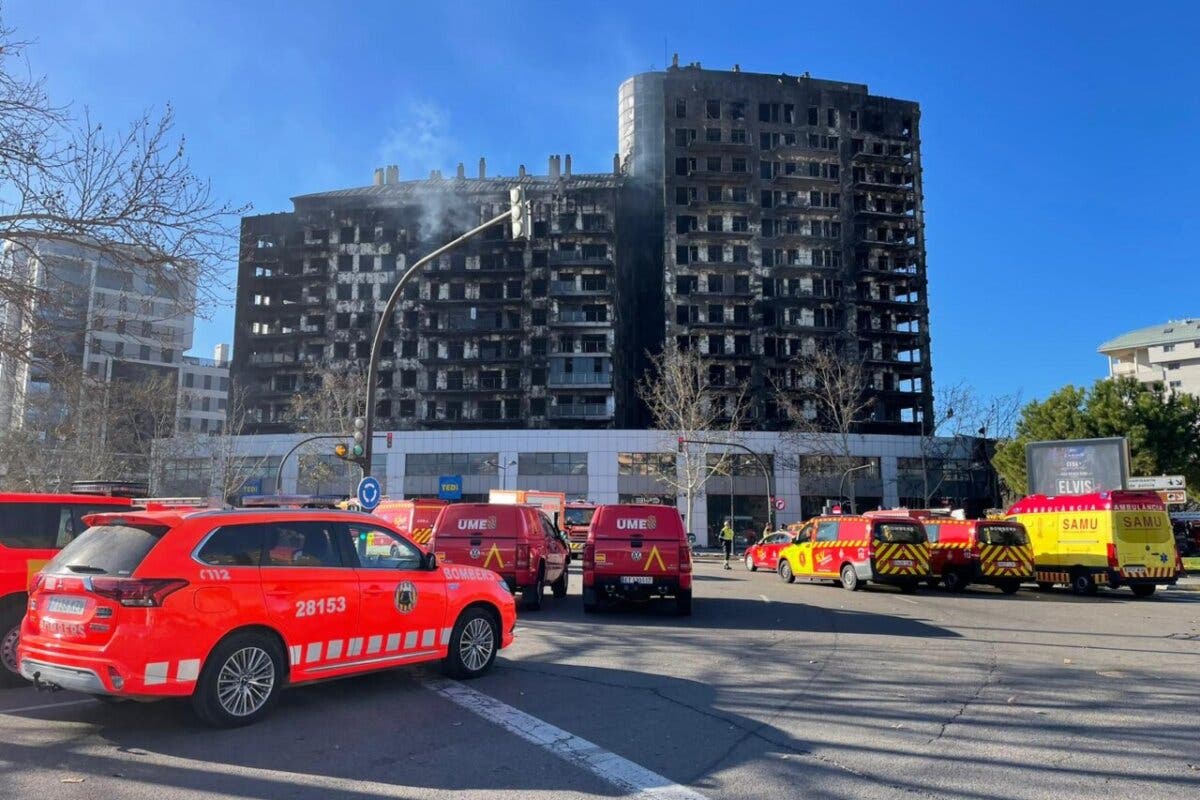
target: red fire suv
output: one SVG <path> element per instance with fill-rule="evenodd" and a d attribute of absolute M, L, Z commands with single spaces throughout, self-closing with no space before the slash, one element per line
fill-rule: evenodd
<path fill-rule="evenodd" d="M 451 675 L 471 678 L 489 670 L 500 648 L 510 645 L 516 618 L 514 600 L 499 578 L 488 570 L 456 565 L 443 565 L 375 516 L 335 510 L 268 509 L 187 511 L 179 508 L 90 516 L 91 527 L 65 548 L 40 573 L 30 597 L 17 655 L 22 675 L 41 686 L 66 688 L 94 695 L 139 698 L 190 696 L 197 714 L 210 725 L 237 726 L 254 722 L 268 712 L 283 686 L 439 659 Z"/>
<path fill-rule="evenodd" d="M 930 516 L 922 519 L 931 545 L 931 586 L 940 581 L 950 591 L 963 591 L 971 583 L 991 584 L 1007 594 L 1015 593 L 1023 582 L 1034 581 L 1034 559 L 1032 546 L 1023 526 L 1016 522 L 985 520 L 964 520 Z"/>
<path fill-rule="evenodd" d="M 520 592 L 524 607 L 540 610 L 546 585 L 550 587 L 555 598 L 562 598 L 567 594 L 569 546 L 564 535 L 558 531 L 543 512 L 534 506 L 497 503 L 456 503 L 445 507 L 434 522 L 433 539 L 438 558 L 448 563 L 469 565 L 489 569 L 499 574 L 514 592 Z"/>
<path fill-rule="evenodd" d="M 674 507 L 658 505 L 598 505 L 592 520 L 586 545 L 583 550 L 583 601 L 585 613 L 595 612 L 602 602 L 623 599 L 642 601 L 655 597 L 674 597 L 677 614 L 690 616 L 692 607 L 692 561 L 690 548 L 679 512 Z"/>
<path fill-rule="evenodd" d="M 79 494 L 0 494 L 0 687 L 23 683 L 19 674 L 16 656 L 21 620 L 25 613 L 28 597 L 28 590 L 34 576 L 69 542 L 84 530 L 83 516 L 98 511 L 131 507 L 132 502 L 130 498 Z"/>

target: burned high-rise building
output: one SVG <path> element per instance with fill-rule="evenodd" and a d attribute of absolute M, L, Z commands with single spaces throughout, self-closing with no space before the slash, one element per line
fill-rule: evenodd
<path fill-rule="evenodd" d="M 873 404 L 862 432 L 920 434 L 932 410 L 917 103 L 872 96 L 865 86 L 796 76 L 705 70 L 697 64 L 633 76 L 619 88 L 619 156 L 611 174 L 572 174 L 570 159 L 551 158 L 546 175 L 488 178 L 481 160 L 479 173 L 401 182 L 394 167 L 376 171 L 374 185 L 295 197 L 293 212 L 244 219 L 233 374 L 250 410 L 252 431 L 287 430 L 289 401 L 313 378 L 312 367 L 365 369 L 373 326 L 402 270 L 433 249 L 508 207 L 510 187 L 525 186 L 535 219 L 531 241 L 514 241 L 502 225 L 422 269 L 388 328 L 376 428 L 645 427 L 649 422 L 634 389 L 651 355 L 670 342 L 702 353 L 711 383 L 750 399 L 749 427 L 769 429 L 784 426 L 776 391 L 804 386 L 803 356 L 825 346 L 864 363 Z"/>
<path fill-rule="evenodd" d="M 704 354 L 712 384 L 728 386 L 731 394 L 750 386 L 754 427 L 773 427 L 780 422 L 772 387 L 795 386 L 806 379 L 794 359 L 821 346 L 836 346 L 842 353 L 865 362 L 873 405 L 867 431 L 917 434 L 932 412 L 919 140 L 917 103 L 872 96 L 864 85 L 813 79 L 807 76 L 716 71 L 677 64 L 666 71 L 640 74 L 625 81 L 619 91 L 620 147 L 627 178 L 655 188 L 662 228 L 664 338 Z"/>
<path fill-rule="evenodd" d="M 633 340 L 621 328 L 631 323 L 620 273 L 636 268 L 637 251 L 622 240 L 623 229 L 636 233 L 644 220 L 621 226 L 621 215 L 637 208 L 617 174 L 572 174 L 570 155 L 550 158 L 547 175 L 488 178 L 482 159 L 477 176 L 467 177 L 461 164 L 455 177 L 400 181 L 396 167 L 377 170 L 373 185 L 295 197 L 293 212 L 244 218 L 233 368 L 235 385 L 245 394 L 253 432 L 289 430 L 288 405 L 316 377 L 315 368 L 365 370 L 375 322 L 402 271 L 442 244 L 508 208 L 510 188 L 522 185 L 530 202 L 534 219 L 531 240 L 512 240 L 507 223 L 494 226 L 464 246 L 426 265 L 406 288 L 383 347 L 377 429 L 488 427 L 619 427 L 633 424 L 633 382 L 627 373 L 640 355 L 620 348 Z"/>

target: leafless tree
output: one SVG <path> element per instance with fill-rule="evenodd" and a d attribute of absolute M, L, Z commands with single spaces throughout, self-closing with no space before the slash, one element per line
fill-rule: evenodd
<path fill-rule="evenodd" d="M 75 480 L 146 480 L 152 471 L 152 446 L 155 439 L 171 435 L 175 427 L 176 403 L 176 377 L 151 371 L 108 381 L 84 373 L 76 363 L 62 362 L 43 365 L 48 390 L 26 398 L 23 417 L 18 426 L 0 436 L 0 470 L 3 474 L 2 485 L 11 490 L 64 491 Z"/>
<path fill-rule="evenodd" d="M 190 311 L 202 314 L 227 288 L 224 265 L 237 256 L 236 220 L 248 208 L 214 200 L 209 182 L 194 174 L 186 157 L 183 138 L 174 133 L 174 113 L 169 105 L 160 116 L 147 111 L 122 130 L 111 134 L 85 110 L 80 115 L 50 101 L 43 79 L 34 73 L 25 58 L 26 45 L 0 18 L 0 236 L 13 250 L 32 252 L 38 241 L 85 245 L 115 263 L 130 265 L 154 285 L 173 288 Z M 34 309 L 50 298 L 17 267 L 0 271 L 0 356 L 29 361 Z M 12 324 L 12 319 L 24 319 L 23 327 Z"/>
<path fill-rule="evenodd" d="M 962 470 L 953 467 L 953 461 L 964 461 L 974 465 L 974 453 L 962 450 L 986 439 L 1005 440 L 1011 436 L 1021 409 L 1021 394 L 1017 392 L 984 398 L 970 385 L 960 382 L 935 391 L 934 420 L 923 428 L 921 440 L 924 502 L 927 507 L 949 479 L 961 475 Z M 974 466 L 968 472 L 968 477 L 974 470 Z"/>
<path fill-rule="evenodd" d="M 361 414 L 363 399 L 366 394 L 366 377 L 357 367 L 338 369 L 323 364 L 310 368 L 302 383 L 302 390 L 293 395 L 284 418 L 297 432 L 315 434 L 345 434 L 348 440 L 353 432 L 353 419 Z M 327 484 L 345 476 L 343 465 L 330 463 L 327 457 L 332 449 L 332 443 L 318 441 L 302 447 L 299 454 L 299 480 L 310 485 Z"/>
<path fill-rule="evenodd" d="M 860 424 L 868 417 L 875 400 L 869 394 L 869 374 L 861 358 L 835 343 L 816 344 L 801 352 L 773 382 L 774 396 L 788 423 L 782 438 L 787 457 L 801 473 L 801 480 L 826 480 L 829 474 L 840 474 L 860 463 L 853 455 L 852 440 Z M 812 465 L 814 456 L 821 469 L 816 475 L 802 468 Z M 849 473 L 849 494 L 855 496 L 854 473 Z"/>
<path fill-rule="evenodd" d="M 651 367 L 639 382 L 637 392 L 649 409 L 654 427 L 670 434 L 672 440 L 663 443 L 665 448 L 676 449 L 678 440 L 734 441 L 747 415 L 748 407 L 744 388 L 733 391 L 712 385 L 703 358 L 694 350 L 681 351 L 672 340 L 660 354 L 651 357 Z M 729 448 L 698 443 L 685 445 L 678 456 L 677 470 L 655 475 L 657 481 L 685 498 L 685 526 L 690 532 L 695 500 L 710 475 L 723 470 L 732 455 Z"/>

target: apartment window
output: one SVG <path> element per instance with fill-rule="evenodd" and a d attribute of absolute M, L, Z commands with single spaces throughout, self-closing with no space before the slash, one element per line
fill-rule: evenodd
<path fill-rule="evenodd" d="M 192 373 L 184 373 L 184 388 L 193 388 L 195 375 Z"/>
<path fill-rule="evenodd" d="M 352 299 L 352 288 L 351 284 L 345 283 L 338 283 L 336 291 L 336 296 L 338 300 L 348 300 Z"/>
<path fill-rule="evenodd" d="M 687 114 L 687 104 L 685 99 L 680 98 L 675 101 L 675 117 L 681 119 L 686 118 Z"/>
<path fill-rule="evenodd" d="M 545 416 L 546 410 L 546 402 L 545 398 L 530 398 L 530 415 L 540 417 Z"/>
<path fill-rule="evenodd" d="M 849 126 L 851 130 L 857 131 L 859 128 L 859 112 L 855 110 L 851 110 L 849 113 Z"/>
<path fill-rule="evenodd" d="M 147 345 L 141 345 L 139 348 L 139 358 L 144 361 L 150 360 L 150 347 Z"/>
<path fill-rule="evenodd" d="M 720 172 L 722 165 L 722 159 L 719 157 L 706 157 L 706 170 L 709 172 Z"/>
<path fill-rule="evenodd" d="M 690 203 L 694 196 L 695 191 L 693 188 L 684 186 L 677 186 L 675 192 L 675 202 L 679 205 L 686 205 Z"/>
<path fill-rule="evenodd" d="M 706 197 L 708 202 L 713 203 L 721 202 L 722 198 L 722 187 L 718 185 L 709 185 L 707 189 Z"/>
<path fill-rule="evenodd" d="M 698 280 L 696 276 L 690 276 L 682 275 L 676 277 L 676 295 L 688 295 L 694 293 L 697 288 Z"/>
<path fill-rule="evenodd" d="M 694 263 L 698 261 L 698 247 L 694 246 L 681 245 L 677 245 L 676 252 L 676 264 L 681 265 L 686 265 L 690 263 Z"/>
<path fill-rule="evenodd" d="M 748 218 L 744 216 L 734 216 L 732 219 L 732 230 L 736 232 L 748 232 Z"/>
<path fill-rule="evenodd" d="M 720 101 L 715 99 L 706 100 L 705 108 L 706 118 L 709 119 L 720 119 Z"/>
<path fill-rule="evenodd" d="M 682 128 L 675 128 L 675 145 L 681 147 L 687 147 L 696 137 L 696 132 L 694 129 Z"/>
<path fill-rule="evenodd" d="M 353 268 L 353 256 L 347 255 L 338 255 L 338 272 L 351 272 Z"/>
<path fill-rule="evenodd" d="M 737 144 L 747 144 L 747 131 L 744 129 L 731 129 L 731 142 Z"/>
<path fill-rule="evenodd" d="M 418 349 L 418 342 L 414 339 L 406 339 L 401 341 L 401 357 L 408 358 L 413 358 L 417 357 Z"/>
<path fill-rule="evenodd" d="M 545 356 L 547 353 L 547 339 L 544 337 L 535 337 L 530 339 L 531 356 Z"/>
<path fill-rule="evenodd" d="M 518 453 L 518 474 L 523 475 L 552 476 L 587 475 L 587 452 L 533 452 L 533 453 Z"/>
<path fill-rule="evenodd" d="M 707 127 L 705 130 L 705 141 L 711 143 L 720 143 L 722 131 L 719 127 Z"/>
<path fill-rule="evenodd" d="M 733 157 L 731 160 L 731 170 L 735 173 L 744 173 L 748 172 L 747 159 L 743 157 Z"/>
<path fill-rule="evenodd" d="M 722 365 L 711 365 L 708 370 L 709 383 L 714 386 L 724 386 L 726 377 L 726 368 Z"/>
<path fill-rule="evenodd" d="M 547 281 L 542 278 L 536 278 L 531 281 L 531 297 L 538 298 L 547 296 Z"/>
<path fill-rule="evenodd" d="M 1172 389 L 1178 389 L 1182 387 L 1182 381 L 1178 380 L 1174 380 L 1169 382 L 1169 387 Z"/>
<path fill-rule="evenodd" d="M 375 259 L 374 255 L 360 255 L 358 258 L 358 266 L 360 272 L 367 272 L 374 271 L 375 265 Z"/>
<path fill-rule="evenodd" d="M 724 259 L 723 247 L 720 245 L 709 245 L 706 250 L 707 260 L 708 263 L 721 263 Z"/>
<path fill-rule="evenodd" d="M 692 305 L 681 305 L 676 307 L 676 320 L 678 324 L 689 324 L 697 322 L 699 318 L 699 307 Z"/>
<path fill-rule="evenodd" d="M 696 170 L 696 159 L 688 157 L 681 157 L 675 159 L 675 174 L 678 176 L 687 176 Z"/>
<path fill-rule="evenodd" d="M 709 305 L 707 320 L 710 324 L 719 324 L 724 323 L 725 319 L 724 311 L 724 307 L 720 305 Z"/>
<path fill-rule="evenodd" d="M 838 111 L 833 108 L 828 108 L 826 114 L 828 127 L 836 127 L 838 123 Z"/>
<path fill-rule="evenodd" d="M 808 125 L 817 125 L 819 122 L 819 111 L 818 107 L 813 106 L 807 108 L 807 121 Z"/>
<path fill-rule="evenodd" d="M 723 228 L 723 217 L 718 215 L 708 215 L 706 221 L 706 230 L 709 232 L 721 232 Z"/>
<path fill-rule="evenodd" d="M 708 355 L 721 355 L 725 354 L 725 337 L 721 335 L 710 335 L 708 338 Z"/>
<path fill-rule="evenodd" d="M 531 313 L 531 321 L 533 325 L 538 326 L 547 325 L 547 310 L 543 308 L 534 308 Z"/>
<path fill-rule="evenodd" d="M 1167 370 L 1178 370 L 1180 367 L 1180 362 L 1169 362 L 1165 365 Z"/>
<path fill-rule="evenodd" d="M 709 274 L 707 277 L 707 291 L 710 293 L 720 293 L 724 291 L 723 278 L 720 274 Z"/>
<path fill-rule="evenodd" d="M 1174 344 L 1168 344 L 1164 345 L 1162 349 L 1164 353 L 1168 352 L 1172 352 L 1176 349 Z"/>
<path fill-rule="evenodd" d="M 731 190 L 731 201 L 739 203 L 744 203 L 749 202 L 748 197 L 748 189 L 744 187 L 736 187 Z"/>
<path fill-rule="evenodd" d="M 698 217 L 691 215 L 680 215 L 676 217 L 676 230 L 677 234 L 685 234 L 697 229 L 698 225 Z"/>

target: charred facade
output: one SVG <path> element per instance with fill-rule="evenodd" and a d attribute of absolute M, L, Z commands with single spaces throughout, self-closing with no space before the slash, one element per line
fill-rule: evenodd
<path fill-rule="evenodd" d="M 461 164 L 456 177 L 400 182 L 395 167 L 377 170 L 373 186 L 294 197 L 294 212 L 244 218 L 233 370 L 235 385 L 245 393 L 252 432 L 288 431 L 288 402 L 322 369 L 366 368 L 375 321 L 402 272 L 427 253 L 509 207 L 509 188 L 523 186 L 532 206 L 534 223 L 531 241 L 512 241 L 506 222 L 425 267 L 409 284 L 391 324 L 382 359 L 376 429 L 568 427 L 625 427 L 636 422 L 629 370 L 638 353 L 620 327 L 634 311 L 617 272 L 636 270 L 636 250 L 622 239 L 622 216 L 636 213 L 637 201 L 623 197 L 624 183 L 618 174 L 571 174 L 570 158 L 551 157 L 547 176 L 487 177 L 482 159 L 477 177 L 467 178 Z"/>
<path fill-rule="evenodd" d="M 706 70 L 695 64 L 632 77 L 621 86 L 619 98 L 621 156 L 629 179 L 657 188 L 662 227 L 664 336 L 705 355 L 713 384 L 728 386 L 731 395 L 749 385 L 754 427 L 773 428 L 781 423 L 771 387 L 795 387 L 805 378 L 795 358 L 826 342 L 866 364 L 874 415 L 862 430 L 883 433 L 918 433 L 932 413 L 919 136 L 917 103 L 872 96 L 864 85 L 792 76 Z"/>

